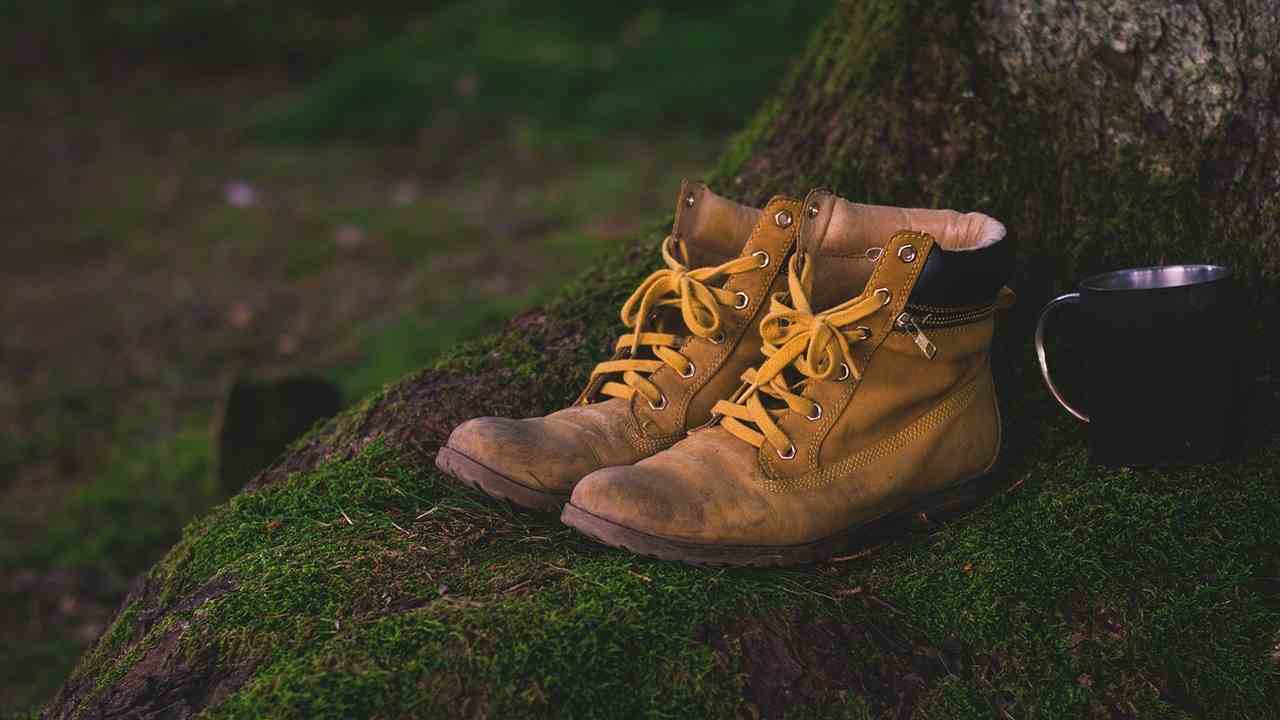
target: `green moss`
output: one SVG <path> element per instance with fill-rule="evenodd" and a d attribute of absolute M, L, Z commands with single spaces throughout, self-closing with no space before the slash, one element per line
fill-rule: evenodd
<path fill-rule="evenodd" d="M 620 607 L 580 595 L 594 583 L 568 581 L 531 599 L 470 607 L 444 600 L 388 618 L 357 622 L 311 651 L 275 664 L 210 716 L 217 717 L 255 717 L 287 707 L 287 717 L 396 715 L 406 712 L 447 718 L 468 704 L 505 717 L 556 714 L 567 717 L 660 715 L 672 717 L 693 709 L 705 715 L 721 715 L 735 703 L 735 685 L 718 667 L 709 648 L 691 649 L 680 632 L 687 630 L 683 621 L 669 628 L 653 622 L 654 602 L 635 607 Z M 331 690 L 335 678 L 343 678 L 336 693 Z"/>
<path fill-rule="evenodd" d="M 103 667 L 107 662 L 114 662 L 126 645 L 135 638 L 138 632 L 138 601 L 129 601 L 120 611 L 107 629 L 93 646 L 85 654 L 77 668 L 67 679 L 67 683 L 76 683 L 90 670 Z"/>
<path fill-rule="evenodd" d="M 984 698 L 974 688 L 954 676 L 948 676 L 922 699 L 916 716 L 923 720 L 985 720 L 992 717 L 992 709 Z"/>
<path fill-rule="evenodd" d="M 740 619 L 799 609 L 845 623 L 886 622 L 925 648 L 958 644 L 967 662 L 943 667 L 924 704 L 935 717 L 972 717 L 983 704 L 1006 701 L 1041 717 L 1073 717 L 1116 696 L 1161 716 L 1189 707 L 1196 716 L 1255 717 L 1276 693 L 1275 673 L 1264 646 L 1280 624 L 1276 603 L 1255 582 L 1266 567 L 1256 549 L 1280 544 L 1280 507 L 1269 473 L 1280 457 L 1278 444 L 1216 471 L 1099 470 L 1088 465 L 1073 431 L 1054 421 L 1046 443 L 1019 472 L 1022 488 L 935 535 L 893 543 L 857 562 L 787 571 L 705 571 L 643 560 L 589 544 L 549 518 L 523 514 L 478 498 L 433 474 L 421 475 L 380 442 L 352 460 L 330 463 L 229 503 L 189 528 L 183 540 L 151 574 L 166 604 L 211 595 L 148 634 L 151 638 L 180 626 L 188 654 L 217 646 L 221 662 L 253 662 L 254 677 L 210 716 L 445 716 L 464 706 L 506 716 L 616 717 L 733 714 L 744 679 L 735 669 L 737 650 L 715 651 L 707 631 Z M 111 663 L 110 652 L 127 633 L 129 610 L 80 672 L 108 686 L 137 658 L 145 641 Z M 884 699 L 854 695 L 830 700 L 858 718 Z M 851 586 L 863 588 L 851 601 L 830 600 Z M 869 656 L 852 658 L 856 666 L 880 662 Z"/>
<path fill-rule="evenodd" d="M 1022 473 L 1023 491 L 990 507 L 971 520 L 937 535 L 930 553 L 913 554 L 905 547 L 892 549 L 883 572 L 885 596 L 936 641 L 957 640 L 979 653 L 1018 661 L 1018 685 L 1005 689 L 1025 707 L 1086 708 L 1089 700 L 1111 691 L 1132 701 L 1142 697 L 1167 710 L 1170 696 L 1187 697 L 1201 711 L 1240 717 L 1265 706 L 1275 687 L 1274 665 L 1262 647 L 1280 623 L 1274 598 L 1246 590 L 1265 569 L 1251 549 L 1278 536 L 1280 506 L 1270 475 L 1280 457 L 1276 444 L 1244 463 L 1218 472 L 1105 470 L 1089 466 L 1081 449 L 1051 447 Z M 1084 689 L 1077 680 L 1089 675 L 1090 689 Z M 1164 686 L 1165 692 L 1157 698 L 1149 687 Z M 1214 708 L 1201 704 L 1214 697 Z"/>
<path fill-rule="evenodd" d="M 174 625 L 174 618 L 164 618 L 153 627 L 146 635 L 136 642 L 119 648 L 113 656 L 101 655 L 95 658 L 87 660 L 73 672 L 73 677 L 84 677 L 90 686 L 88 690 L 79 695 L 79 701 L 73 709 L 71 717 L 76 718 L 82 717 L 89 707 L 115 687 L 155 645 L 158 638 L 171 631 Z M 91 674 L 82 671 L 89 668 L 93 670 Z M 133 633 L 133 629 L 129 627 L 128 632 Z"/>
<path fill-rule="evenodd" d="M 1081 430 L 1060 417 L 1021 360 L 1021 374 L 1002 389 L 1010 416 L 1024 429 L 1009 444 L 1016 490 L 932 535 L 903 538 L 852 560 L 786 571 L 698 570 L 596 547 L 546 517 L 522 514 L 464 491 L 388 444 L 378 441 L 350 460 L 332 460 L 231 501 L 188 528 L 182 541 L 151 573 L 156 608 L 173 616 L 139 644 L 86 658 L 79 674 L 109 685 L 158 633 L 181 632 L 182 647 L 194 662 L 205 648 L 218 648 L 220 662 L 254 667 L 253 676 L 208 717 L 459 715 L 567 717 L 728 716 L 751 713 L 743 698 L 752 660 L 731 629 L 750 619 L 776 619 L 784 648 L 806 642 L 793 617 L 814 617 L 884 640 L 846 648 L 852 679 L 842 693 L 796 701 L 791 716 L 881 717 L 901 700 L 884 680 L 913 672 L 922 718 L 1072 717 L 1116 711 L 1147 717 L 1268 718 L 1280 698 L 1274 646 L 1280 635 L 1276 548 L 1280 548 L 1280 499 L 1274 483 L 1280 448 L 1272 417 L 1244 456 L 1211 467 L 1171 470 L 1101 469 L 1087 463 Z M 1058 163 L 1051 144 L 1038 141 L 1043 118 L 1020 113 L 1006 96 L 993 110 L 1010 118 L 999 138 L 952 136 L 954 142 L 981 142 L 997 156 L 958 166 L 909 196 L 1017 216 L 1026 245 L 1019 279 L 1057 282 L 1097 264 L 1135 261 L 1163 249 L 1192 252 L 1200 230 L 1191 164 L 1155 177 L 1134 157 L 1108 158 L 1105 168 Z M 612 312 L 653 260 L 619 250 L 530 319 L 500 335 L 462 344 L 434 367 L 445 375 L 497 371 L 534 395 L 527 404 L 549 410 L 570 398 L 617 328 Z M 914 40 L 902 27 L 930 27 L 916 16 L 933 5 L 896 15 L 878 4 L 846 3 L 826 32 L 860 29 L 839 43 L 815 42 L 803 63 L 825 81 L 792 106 L 768 105 L 720 167 L 736 174 L 776 128 L 829 103 L 843 101 L 849 88 L 882 88 L 904 79 Z M 798 177 L 891 199 L 916 181 L 890 159 L 862 155 L 868 137 L 902 139 L 919 128 L 892 116 L 861 136 L 839 137 L 811 167 L 748 178 L 744 193 Z M 1019 210 L 1024 205 L 1053 207 L 1063 174 L 1116 182 L 1066 182 L 1090 217 L 1063 228 L 1075 213 Z M 572 333 L 574 341 L 549 353 L 538 321 Z M 407 385 L 386 389 L 375 402 L 397 409 Z M 842 117 L 852 123 L 892 112 L 859 106 Z M 339 419 L 338 429 L 355 427 L 374 402 Z M 1134 237 L 1130 244 L 1106 241 L 1121 232 Z M 957 48 L 936 42 L 928 48 L 944 54 Z"/>
<path fill-rule="evenodd" d="M 754 114 L 746 127 L 732 138 L 711 176 L 717 186 L 724 186 L 736 176 L 750 157 L 759 140 L 769 128 L 779 113 L 783 102 L 776 100 L 767 101 L 763 109 Z"/>
<path fill-rule="evenodd" d="M 226 657 L 257 658 L 263 663 L 255 680 L 219 711 L 229 715 L 277 714 L 283 702 L 292 716 L 386 712 L 412 705 L 424 682 L 445 682 L 429 673 L 448 672 L 466 679 L 467 687 L 483 687 L 484 701 L 496 709 L 520 713 L 548 707 L 576 708 L 579 715 L 610 704 L 622 712 L 677 709 L 694 700 L 713 710 L 736 696 L 736 680 L 719 669 L 709 648 L 687 643 L 702 623 L 746 602 L 758 603 L 764 575 L 731 584 L 679 566 L 660 565 L 635 573 L 632 560 L 595 551 L 563 528 L 483 503 L 434 477 L 424 481 L 380 444 L 353 460 L 330 464 L 251 495 L 242 495 L 194 526 L 150 578 L 171 602 L 226 580 L 234 588 L 193 609 L 182 642 L 193 651 L 216 645 Z M 618 692 L 631 686 L 648 689 L 619 700 Z M 588 675 L 598 680 L 588 692 L 578 680 Z M 337 675 L 352 681 L 332 685 Z"/>

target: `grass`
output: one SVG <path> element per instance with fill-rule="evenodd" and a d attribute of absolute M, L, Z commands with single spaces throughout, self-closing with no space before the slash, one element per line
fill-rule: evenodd
<path fill-rule="evenodd" d="M 445 7 L 393 41 L 355 53 L 326 69 L 302 94 L 263 114 L 254 127 L 259 137 L 288 141 L 349 137 L 395 139 L 413 135 L 444 111 L 484 119 L 518 117 L 525 131 L 605 142 L 618 132 L 723 131 L 733 130 L 774 85 L 791 56 L 829 5 L 781 0 L 725 6 L 720 3 L 659 1 L 635 5 L 580 3 L 568 8 L 561 3 L 485 0 Z M 725 67 L 733 66 L 735 79 L 726 82 Z"/>
<path fill-rule="evenodd" d="M 439 356 L 464 340 L 490 329 L 535 302 L 531 297 L 522 296 L 503 301 L 495 301 L 476 307 L 463 305 L 443 318 L 438 313 L 409 312 L 384 325 L 369 328 L 359 342 L 362 348 L 360 362 L 334 368 L 328 375 L 343 388 L 344 397 L 362 398 L 375 392 L 391 381 L 418 367 L 425 359 Z"/>
<path fill-rule="evenodd" d="M 24 566 L 35 564 L 69 568 L 96 566 L 122 577 L 129 577 L 147 568 L 149 555 L 158 547 L 168 546 L 178 539 L 181 525 L 220 499 L 223 493 L 218 489 L 212 473 L 211 434 L 208 419 L 196 417 L 184 422 L 174 436 L 154 443 L 118 448 L 103 464 L 104 470 L 95 481 L 74 491 L 56 516 L 23 544 L 8 545 L 0 558 L 0 563 Z"/>

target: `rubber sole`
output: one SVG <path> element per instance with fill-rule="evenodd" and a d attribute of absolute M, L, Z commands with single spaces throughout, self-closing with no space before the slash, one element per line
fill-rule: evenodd
<path fill-rule="evenodd" d="M 437 453 L 435 463 L 438 469 L 467 486 L 480 491 L 493 498 L 507 501 L 527 509 L 551 512 L 559 512 L 569 500 L 569 493 L 559 494 L 536 490 L 514 481 L 487 467 L 458 451 L 444 445 Z"/>
<path fill-rule="evenodd" d="M 653 535 L 604 519 L 570 503 L 564 506 L 561 521 L 601 543 L 657 559 L 678 561 L 697 566 L 719 567 L 728 566 L 774 567 L 816 563 L 836 557 L 873 542 L 894 538 L 910 532 L 927 532 L 937 528 L 938 524 L 976 508 L 1000 490 L 1003 473 L 994 471 L 955 487 L 934 493 L 876 520 L 850 527 L 832 536 L 800 545 L 771 546 L 717 545 L 685 542 Z"/>

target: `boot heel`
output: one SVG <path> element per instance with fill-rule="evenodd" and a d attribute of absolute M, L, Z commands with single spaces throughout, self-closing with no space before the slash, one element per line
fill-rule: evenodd
<path fill-rule="evenodd" d="M 977 508 L 997 493 L 1004 487 L 1007 476 L 1001 464 L 997 463 L 990 471 L 983 475 L 956 486 L 938 491 L 914 504 L 902 513 L 910 513 L 909 528 L 916 532 L 931 532 L 937 529 L 940 524 L 965 514 Z"/>

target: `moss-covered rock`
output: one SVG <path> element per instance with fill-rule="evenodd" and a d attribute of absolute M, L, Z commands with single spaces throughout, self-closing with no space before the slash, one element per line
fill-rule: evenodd
<path fill-rule="evenodd" d="M 1134 263 L 1219 260 L 1240 270 L 1262 340 L 1273 340 L 1280 275 L 1280 133 L 1276 14 L 1213 1 L 1138 11 L 1121 2 L 1077 10 L 1074 4 L 843 2 L 821 28 L 773 98 L 728 151 L 713 181 L 744 200 L 823 183 L 857 199 L 981 209 L 1006 221 L 1022 245 L 1017 282 L 1024 308 L 1001 327 L 1011 488 L 961 522 L 823 565 L 786 571 L 708 571 L 642 560 L 588 543 L 549 518 L 518 513 L 457 488 L 431 470 L 431 456 L 454 423 L 470 415 L 541 413 L 570 399 L 615 332 L 617 304 L 652 264 L 655 230 L 565 290 L 558 300 L 372 397 L 303 439 L 245 492 L 194 525 L 130 597 L 113 625 L 83 658 L 47 716 L 374 717 L 429 716 L 522 717 L 1274 717 L 1280 696 L 1280 388 L 1270 361 L 1258 379 L 1251 434 L 1242 455 L 1218 466 L 1164 471 L 1096 468 L 1088 464 L 1080 433 L 1038 388 L 1025 323 L 1040 300 L 1085 272 Z"/>

